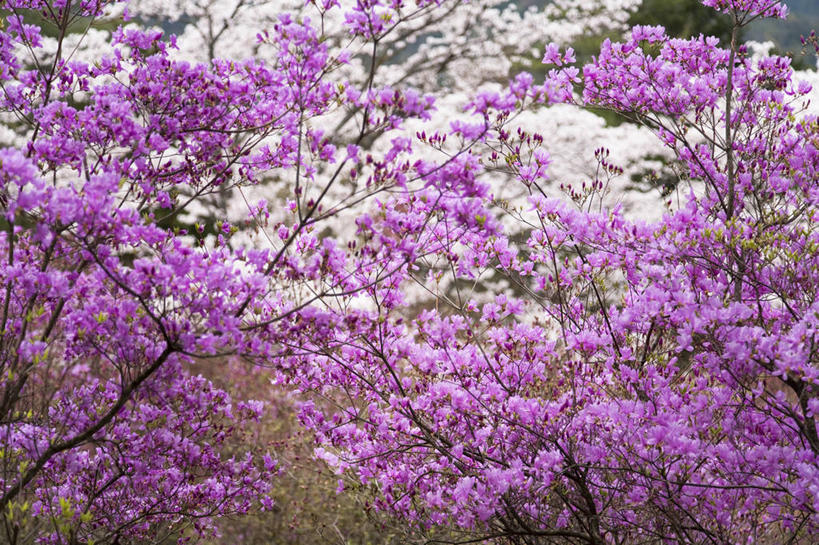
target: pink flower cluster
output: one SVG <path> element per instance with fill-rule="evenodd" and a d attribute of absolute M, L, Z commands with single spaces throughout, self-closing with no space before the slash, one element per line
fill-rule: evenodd
<path fill-rule="evenodd" d="M 717 10 L 731 13 L 738 19 L 744 19 L 750 17 L 774 17 L 784 19 L 787 17 L 788 11 L 787 6 L 781 2 L 774 0 L 703 0 L 702 3 Z"/>

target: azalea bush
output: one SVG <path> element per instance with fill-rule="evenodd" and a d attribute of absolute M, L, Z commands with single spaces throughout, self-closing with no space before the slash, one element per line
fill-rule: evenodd
<path fill-rule="evenodd" d="M 573 68 L 571 52 L 548 46 L 544 61 L 555 66 L 543 91 L 522 75 L 504 93 L 479 95 L 472 103 L 473 124 L 454 124 L 449 135 L 418 135 L 421 142 L 445 151 L 444 138 L 478 138 L 491 152 L 461 154 L 461 167 L 422 192 L 396 196 L 359 230 L 364 238 L 414 229 L 435 235 L 434 251 L 405 268 L 401 286 L 375 293 L 354 314 L 325 311 L 291 343 L 305 353 L 288 357 L 292 383 L 336 400 L 338 409 L 330 412 L 306 402 L 301 419 L 320 436 L 319 455 L 351 480 L 372 485 L 380 507 L 428 529 L 444 525 L 464 530 L 464 541 L 487 539 L 526 543 L 811 543 L 817 534 L 817 319 L 817 120 L 803 111 L 810 86 L 793 80 L 788 58 L 752 58 L 735 38 L 743 27 L 759 17 L 785 17 L 786 9 L 780 2 L 703 2 L 731 16 L 733 40 L 723 45 L 713 38 L 674 39 L 658 27 L 635 27 L 625 42 L 605 42 L 591 65 Z M 647 221 L 601 205 L 600 194 L 616 166 L 601 152 L 601 178 L 570 188 L 562 201 L 547 194 L 549 135 L 510 130 L 507 124 L 534 91 L 555 100 L 610 108 L 649 126 L 677 158 L 683 187 L 660 220 Z M 499 164 L 512 169 L 531 195 L 525 203 L 493 203 L 478 182 L 461 185 L 462 203 L 473 202 L 474 215 L 428 214 L 428 206 L 456 182 Z M 419 311 L 401 297 L 420 285 L 435 301 Z M 548 93 L 569 82 L 582 84 L 582 96 Z"/>
<path fill-rule="evenodd" d="M 158 32 L 126 27 L 114 32 L 110 46 L 91 62 L 77 58 L 76 33 L 87 32 L 110 5 L 106 2 L 20 2 L 5 3 L 8 12 L 0 38 L 0 109 L 17 145 L 0 150 L 2 281 L 0 410 L 2 443 L 0 477 L 5 540 L 11 543 L 117 543 L 199 537 L 212 533 L 215 518 L 273 508 L 270 486 L 280 468 L 272 453 L 245 438 L 263 415 L 263 401 L 234 398 L 197 372 L 197 363 L 239 358 L 262 362 L 274 348 L 278 322 L 323 299 L 371 285 L 367 271 L 381 265 L 384 252 L 360 257 L 355 272 L 340 268 L 343 251 L 330 237 L 317 237 L 320 227 L 350 204 L 325 198 L 332 184 L 349 175 L 358 158 L 355 143 L 338 151 L 312 124 L 332 111 L 350 109 L 362 112 L 358 139 L 398 124 L 403 117 L 425 114 L 428 104 L 419 94 L 342 87 L 323 78 L 345 60 L 329 54 L 316 28 L 283 15 L 260 41 L 276 53 L 267 61 L 190 63 L 173 58 L 174 42 Z M 243 189 L 274 170 L 288 177 L 288 198 L 280 203 L 289 223 L 271 221 L 271 207 L 264 201 L 249 202 L 241 226 L 219 220 L 214 233 L 177 220 L 191 208 L 208 206 L 210 196 L 231 192 L 241 199 Z M 263 247 L 232 241 L 238 231 L 264 230 L 277 240 Z M 399 181 L 387 180 L 343 195 L 354 202 Z M 334 174 L 317 179 L 317 167 L 336 162 Z"/>
<path fill-rule="evenodd" d="M 232 385 L 238 365 L 262 369 L 299 400 L 299 419 L 313 437 L 315 455 L 339 474 L 335 494 L 353 490 L 370 507 L 445 539 L 532 543 L 811 543 L 819 531 L 817 296 L 819 280 L 819 121 L 804 111 L 810 86 L 795 80 L 787 58 L 750 56 L 737 38 L 744 27 L 759 17 L 786 17 L 786 7 L 771 0 L 703 1 L 732 19 L 732 40 L 669 37 L 661 27 L 635 27 L 622 42 L 605 41 L 590 65 L 576 67 L 573 51 L 553 42 L 544 47 L 545 82 L 520 73 L 506 87 L 473 92 L 460 112 L 436 111 L 428 74 L 445 74 L 450 62 L 438 58 L 410 88 L 391 60 L 413 35 L 437 52 L 434 30 L 457 2 L 310 2 L 310 16 L 272 15 L 254 37 L 252 55 L 220 58 L 219 38 L 241 29 L 207 25 L 211 3 L 196 12 L 203 62 L 161 32 L 126 23 L 95 51 L 83 47 L 83 37 L 99 40 L 94 21 L 127 16 L 119 2 L 11 0 L 0 33 L 0 103 L 6 146 L 0 149 L 0 510 L 8 543 L 131 543 L 217 539 L 220 519 L 274 509 L 275 484 L 287 467 L 258 433 L 276 396 Z M 670 156 L 679 179 L 673 199 L 630 211 L 612 204 L 612 184 L 623 173 L 614 154 L 598 148 L 592 176 L 579 182 L 552 178 L 561 143 L 530 128 L 539 115 L 586 106 L 613 110 L 648 128 Z M 223 215 L 226 201 L 242 203 L 241 218 Z"/>

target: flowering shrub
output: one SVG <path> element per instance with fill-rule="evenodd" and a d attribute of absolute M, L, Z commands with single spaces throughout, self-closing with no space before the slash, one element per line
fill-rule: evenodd
<path fill-rule="evenodd" d="M 819 531 L 817 304 L 819 264 L 818 120 L 801 110 L 809 86 L 794 82 L 787 58 L 750 58 L 735 40 L 723 47 L 712 38 L 673 39 L 660 27 L 636 27 L 623 43 L 605 42 L 598 56 L 580 71 L 572 51 L 547 45 L 544 62 L 555 65 L 542 85 L 522 73 L 505 89 L 478 91 L 448 130 L 403 131 L 407 120 L 430 121 L 435 100 L 407 87 L 381 85 L 375 76 L 377 46 L 401 25 L 447 8 L 434 2 L 321 3 L 318 23 L 282 14 L 256 40 L 265 57 L 195 64 L 176 58 L 175 40 L 126 25 L 114 33 L 109 52 L 89 62 L 73 57 L 68 32 L 102 14 L 115 2 L 11 1 L 0 37 L 0 110 L 20 144 L 0 149 L 0 438 L 0 509 L 9 543 L 119 543 L 204 537 L 219 516 L 271 508 L 270 485 L 280 467 L 271 455 L 253 447 L 236 454 L 247 426 L 264 417 L 264 403 L 232 397 L 195 371 L 203 360 L 239 359 L 273 368 L 280 382 L 303 394 L 323 397 L 300 406 L 300 420 L 316 436 L 318 455 L 348 479 L 373 488 L 378 507 L 423 528 L 451 526 L 478 538 L 527 543 L 809 543 Z M 598 152 L 599 176 L 578 187 L 565 185 L 568 201 L 549 196 L 550 137 L 515 125 L 523 111 L 577 103 L 616 110 L 650 127 L 677 159 L 688 192 L 657 221 L 634 219 L 601 200 L 606 180 L 622 171 L 604 151 Z M 244 224 L 186 225 L 180 219 L 271 178 L 275 183 L 268 201 L 248 202 Z M 353 41 L 373 47 L 366 77 L 339 80 L 357 52 L 331 47 L 322 28 L 330 12 Z M 758 16 L 786 16 L 783 4 L 769 0 L 703 2 L 730 15 L 737 31 Z M 486 179 L 504 171 L 529 196 L 525 203 L 497 201 Z M 341 119 L 356 128 L 330 138 L 324 128 Z M 36 11 L 55 39 L 28 22 Z M 388 143 L 379 151 L 366 148 L 377 136 Z"/>
<path fill-rule="evenodd" d="M 661 28 L 637 27 L 624 43 L 607 43 L 580 77 L 569 53 L 549 46 L 545 61 L 557 66 L 541 89 L 522 76 L 503 94 L 481 95 L 470 105 L 478 121 L 454 126 L 449 135 L 418 136 L 435 147 L 447 137 L 479 138 L 495 151 L 470 164 L 465 158 L 422 193 L 395 196 L 359 234 L 368 239 L 423 223 L 417 238 L 433 232 L 436 245 L 404 270 L 404 288 L 421 284 L 438 302 L 415 313 L 398 299 L 402 289 L 375 291 L 356 313 L 312 309 L 306 328 L 293 329 L 290 339 L 303 353 L 288 356 L 293 373 L 285 379 L 336 400 L 337 410 L 329 412 L 307 402 L 301 420 L 320 435 L 319 455 L 350 478 L 376 487 L 379 506 L 425 527 L 448 525 L 474 534 L 464 539 L 497 539 L 525 543 L 717 543 L 812 542 L 819 528 L 817 412 L 817 233 L 817 119 L 800 111 L 809 86 L 794 82 L 787 58 L 751 58 L 735 42 L 724 48 L 713 38 L 673 39 Z M 614 109 L 652 127 L 679 160 L 689 191 L 656 223 L 627 218 L 620 210 L 597 207 L 597 183 L 572 190 L 573 204 L 546 196 L 549 136 L 509 130 L 508 122 L 529 97 L 573 102 L 567 86 L 581 77 L 584 103 Z M 505 161 L 530 193 L 528 207 L 504 205 L 504 221 L 527 226 L 525 238 L 508 234 L 479 185 L 462 185 L 462 176 Z M 738 29 L 757 16 L 785 16 L 779 2 L 712 2 L 731 15 Z M 429 216 L 427 207 L 454 189 L 472 209 Z"/>
<path fill-rule="evenodd" d="M 331 111 L 355 106 L 365 113 L 358 139 L 396 125 L 406 116 L 425 116 L 430 101 L 412 92 L 343 88 L 323 78 L 343 61 L 331 55 L 310 23 L 282 16 L 263 40 L 277 53 L 268 63 L 219 61 L 206 66 L 174 59 L 174 41 L 163 41 L 160 33 L 124 27 L 114 33 L 110 52 L 88 63 L 71 57 L 70 32 L 112 7 L 106 2 L 19 2 L 5 3 L 10 13 L 0 34 L 1 85 L 0 109 L 21 144 L 0 150 L 0 204 L 2 208 L 0 330 L 0 498 L 7 540 L 12 543 L 118 543 L 205 535 L 216 517 L 271 507 L 270 483 L 280 468 L 269 454 L 249 448 L 237 455 L 234 446 L 265 411 L 262 401 L 236 400 L 195 372 L 197 360 L 239 357 L 262 360 L 273 348 L 269 338 L 278 321 L 335 292 L 362 289 L 362 273 L 347 273 L 344 253 L 331 239 L 316 237 L 316 230 L 346 204 L 327 201 L 327 190 L 358 160 L 352 143 L 346 158 L 310 123 Z M 234 247 L 233 237 L 241 227 L 265 228 L 271 211 L 265 202 L 251 204 L 246 226 L 222 221 L 210 238 L 198 225 L 185 230 L 176 219 L 214 196 L 254 184 L 260 174 L 278 170 L 293 178 L 287 203 L 288 222 L 270 226 L 280 243 L 264 249 Z M 316 180 L 317 166 L 337 162 L 337 170 L 329 180 Z M 374 269 L 381 255 L 359 258 L 355 271 Z M 26 22 L 36 14 L 56 37 L 44 38 L 39 27 Z M 401 171 L 386 160 L 377 175 L 398 177 Z M 376 189 L 365 188 L 347 197 L 360 199 Z M 391 178 L 377 182 L 379 191 L 390 188 Z"/>

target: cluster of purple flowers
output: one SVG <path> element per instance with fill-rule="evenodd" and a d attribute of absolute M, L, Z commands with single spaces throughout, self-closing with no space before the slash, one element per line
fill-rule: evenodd
<path fill-rule="evenodd" d="M 636 27 L 624 43 L 607 43 L 581 72 L 571 52 L 549 45 L 543 61 L 555 65 L 542 85 L 521 74 L 504 90 L 477 93 L 448 131 L 404 131 L 406 120 L 429 121 L 435 101 L 412 90 L 336 81 L 334 74 L 355 52 L 333 50 L 310 20 L 282 16 L 260 40 L 276 52 L 275 58 L 191 64 L 174 58 L 174 44 L 155 32 L 121 29 L 113 34 L 112 53 L 88 64 L 47 49 L 40 31 L 21 16 L 33 9 L 57 28 L 60 45 L 74 20 L 102 15 L 109 1 L 10 0 L 0 39 L 0 108 L 22 143 L 0 149 L 0 505 L 7 534 L 19 543 L 126 543 L 169 532 L 201 538 L 220 516 L 271 508 L 270 490 L 280 466 L 262 446 L 236 450 L 246 429 L 264 417 L 264 402 L 236 400 L 196 371 L 201 362 L 239 358 L 273 368 L 280 383 L 313 400 L 302 404 L 299 417 L 320 445 L 315 453 L 350 480 L 374 486 L 377 506 L 423 529 L 442 525 L 497 538 L 528 537 L 546 543 L 809 543 L 819 531 L 819 121 L 800 110 L 808 86 L 794 81 L 788 58 L 752 58 L 739 46 L 710 38 L 674 39 L 658 27 Z M 518 113 L 558 103 L 610 108 L 649 126 L 674 154 L 681 179 L 679 205 L 654 222 L 549 196 L 549 137 L 515 126 Z M 262 248 L 233 238 L 242 228 L 221 220 L 211 236 L 179 224 L 180 217 L 226 192 L 275 183 L 267 201 L 249 207 L 248 225 L 271 232 Z M 436 3 L 371 0 L 354 4 L 344 17 L 351 36 L 374 44 L 418 11 L 439 9 Z M 785 5 L 768 0 L 703 0 L 704 4 L 731 15 L 738 29 L 757 17 L 785 17 Z M 496 202 L 487 179 L 502 169 L 530 195 L 524 204 Z M 356 133 L 335 143 L 320 127 L 335 114 L 356 119 Z M 386 133 L 388 144 L 379 152 L 367 145 Z M 595 179 L 574 201 L 602 187 Z M 320 11 L 342 10 L 338 2 L 323 2 Z"/>

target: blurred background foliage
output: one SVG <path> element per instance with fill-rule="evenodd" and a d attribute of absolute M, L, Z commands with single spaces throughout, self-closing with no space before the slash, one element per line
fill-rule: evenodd
<path fill-rule="evenodd" d="M 772 41 L 775 45 L 775 53 L 785 54 L 794 58 L 794 68 L 799 69 L 815 69 L 817 60 L 815 53 L 812 49 L 803 53 L 800 37 L 809 35 L 813 30 L 819 31 L 819 0 L 786 0 L 790 13 L 787 21 L 781 21 L 762 19 L 751 25 L 747 33 L 746 39 L 757 41 Z"/>

